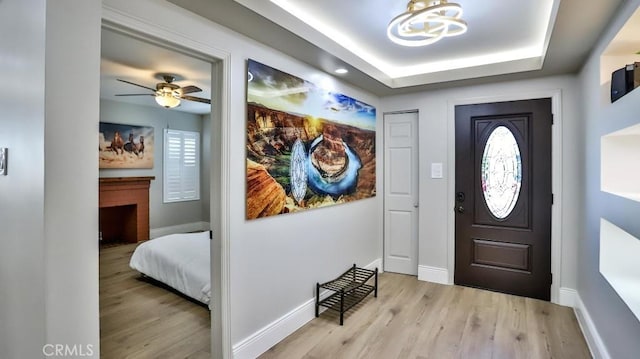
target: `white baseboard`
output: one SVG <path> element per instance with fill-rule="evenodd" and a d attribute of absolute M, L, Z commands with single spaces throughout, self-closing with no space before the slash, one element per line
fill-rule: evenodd
<path fill-rule="evenodd" d="M 383 271 L 383 262 L 382 258 L 378 258 L 363 268 L 372 270 L 376 268 L 378 268 L 378 273 L 382 273 Z"/>
<path fill-rule="evenodd" d="M 311 298 L 296 308 L 287 313 L 238 343 L 233 345 L 233 358 L 240 359 L 252 359 L 257 357 L 313 319 L 315 318 L 315 298 Z M 363 268 L 372 269 L 377 267 L 380 273 L 382 259 L 378 258 Z M 321 294 L 321 298 L 326 296 L 327 292 Z"/>
<path fill-rule="evenodd" d="M 590 351 L 593 358 L 600 359 L 612 359 L 592 320 L 588 311 L 581 299 L 580 295 L 577 291 L 575 294 L 575 302 L 574 311 L 580 327 L 582 331 Z"/>
<path fill-rule="evenodd" d="M 560 287 L 559 290 L 558 302 L 557 304 L 564 306 L 575 308 L 576 307 L 578 292 L 574 289 L 566 287 Z"/>
<path fill-rule="evenodd" d="M 418 280 L 422 281 L 426 281 L 441 284 L 450 285 L 449 280 L 449 276 L 447 268 L 442 268 L 420 265 L 418 267 Z"/>
<path fill-rule="evenodd" d="M 210 226 L 209 222 L 192 222 L 194 223 L 189 223 L 171 226 L 156 228 L 150 230 L 150 237 L 151 239 L 166 235 L 178 233 L 182 233 L 198 231 L 209 230 Z"/>
<path fill-rule="evenodd" d="M 255 333 L 233 346 L 233 358 L 240 359 L 252 359 L 257 357 L 298 329 L 315 317 L 315 298 L 307 301 L 303 304 L 271 323 L 259 330 Z"/>

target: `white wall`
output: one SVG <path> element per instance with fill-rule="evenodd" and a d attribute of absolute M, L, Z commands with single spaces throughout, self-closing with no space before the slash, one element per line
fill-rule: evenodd
<path fill-rule="evenodd" d="M 207 182 L 201 181 L 201 200 L 170 203 L 163 203 L 163 130 L 168 127 L 172 129 L 199 132 L 201 136 L 201 164 L 208 163 L 210 159 L 209 148 L 204 149 L 204 144 L 208 143 L 209 133 L 203 131 L 203 116 L 194 114 L 165 109 L 158 106 L 153 107 L 136 105 L 111 100 L 104 99 L 100 101 L 100 122 L 121 123 L 142 126 L 150 126 L 154 128 L 154 165 L 152 169 L 100 169 L 99 173 L 100 177 L 156 176 L 151 182 L 150 191 L 150 229 L 154 229 L 185 224 L 201 222 L 208 222 L 209 212 L 207 207 L 206 218 L 203 209 L 203 196 L 208 196 L 210 192 L 206 188 L 209 184 L 207 176 Z M 200 173 L 207 171 L 203 165 Z"/>
<path fill-rule="evenodd" d="M 4 84 L 0 89 L 0 108 L 3 114 L 0 118 L 0 147 L 7 147 L 9 155 L 8 176 L 0 176 L 0 294 L 0 340 L 1 356 L 8 358 L 33 358 L 41 356 L 40 350 L 46 339 L 45 320 L 45 298 L 44 195 L 44 150 L 45 36 L 46 2 L 42 0 L 6 0 L 0 2 L 0 64 L 0 75 Z M 11 33 L 21 36 L 4 36 Z"/>
<path fill-rule="evenodd" d="M 562 278 L 553 277 L 560 280 L 560 287 L 576 288 L 575 254 L 578 238 L 579 217 L 575 209 L 580 205 L 581 167 L 579 162 L 578 135 L 580 124 L 578 97 L 575 76 L 560 76 L 540 79 L 500 83 L 388 97 L 382 99 L 382 108 L 385 112 L 419 109 L 419 179 L 420 186 L 419 265 L 445 269 L 452 267 L 448 260 L 449 212 L 453 210 L 454 203 L 449 203 L 449 191 L 447 174 L 454 163 L 449 163 L 449 150 L 453 148 L 449 142 L 449 113 L 454 103 L 467 100 L 482 102 L 488 97 L 513 96 L 522 94 L 561 90 L 562 99 L 563 165 L 562 195 L 564 200 L 562 218 Z M 430 165 L 436 161 L 444 164 L 445 179 L 430 179 Z"/>
<path fill-rule="evenodd" d="M 591 318 L 603 343 L 597 356 L 616 358 L 637 358 L 640 351 L 640 323 L 611 286 L 599 272 L 600 243 L 599 238 L 601 217 L 636 237 L 640 238 L 640 202 L 631 200 L 601 191 L 601 136 L 640 123 L 640 90 L 636 89 L 612 104 L 604 100 L 610 89 L 610 82 L 602 80 L 600 69 L 600 55 L 629 17 L 640 5 L 640 0 L 631 0 L 625 2 L 594 50 L 580 73 L 579 80 L 579 87 L 582 91 L 582 129 L 581 134 L 584 138 L 581 148 L 582 155 L 580 159 L 586 165 L 582 174 L 586 181 L 584 189 L 579 195 L 585 198 L 585 204 L 580 211 L 584 225 L 577 253 L 578 291 L 586 311 Z M 611 59 L 606 59 L 605 66 L 612 67 Z"/>
<path fill-rule="evenodd" d="M 349 86 L 313 68 L 172 5 L 155 1 L 107 0 L 107 6 L 151 24 L 157 24 L 168 31 L 188 36 L 189 40 L 181 45 L 188 47 L 191 42 L 198 47 L 219 49 L 230 54 L 230 91 L 222 101 L 227 101 L 230 121 L 224 126 L 229 126 L 230 173 L 228 173 L 230 206 L 226 210 L 229 216 L 231 276 L 230 311 L 231 343 L 238 343 L 312 298 L 316 282 L 331 279 L 354 263 L 366 265 L 381 257 L 381 206 L 382 196 L 327 208 L 312 210 L 306 212 L 248 221 L 245 217 L 246 70 L 246 59 L 251 58 L 308 80 L 326 89 L 341 92 L 380 108 L 379 99 L 364 91 Z M 381 137 L 378 135 L 377 150 L 380 159 L 382 147 Z M 378 169 L 378 191 L 381 191 L 381 165 Z M 378 131 L 381 131 L 381 116 L 378 116 Z"/>

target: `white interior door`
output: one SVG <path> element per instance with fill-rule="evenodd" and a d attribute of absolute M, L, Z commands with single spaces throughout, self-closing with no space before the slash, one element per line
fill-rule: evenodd
<path fill-rule="evenodd" d="M 385 271 L 416 275 L 418 271 L 418 142 L 418 112 L 385 114 L 384 119 L 385 148 L 384 155 L 384 266 Z"/>

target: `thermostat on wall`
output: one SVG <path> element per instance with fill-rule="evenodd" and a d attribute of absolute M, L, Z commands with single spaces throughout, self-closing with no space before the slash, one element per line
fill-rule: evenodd
<path fill-rule="evenodd" d="M 0 146 L 0 175 L 7 175 L 7 148 L 1 148 Z"/>

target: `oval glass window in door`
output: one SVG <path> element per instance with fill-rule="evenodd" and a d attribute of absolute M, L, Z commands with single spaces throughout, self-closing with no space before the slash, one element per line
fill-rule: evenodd
<path fill-rule="evenodd" d="M 504 126 L 498 126 L 490 134 L 485 146 L 482 158 L 481 167 L 481 180 L 482 189 L 486 204 L 490 212 L 498 219 L 503 219 L 509 216 L 518 201 L 522 180 L 522 167 L 520 151 L 516 140 L 511 130 Z"/>

